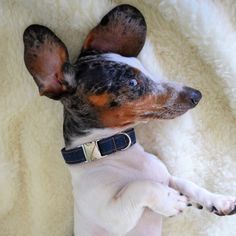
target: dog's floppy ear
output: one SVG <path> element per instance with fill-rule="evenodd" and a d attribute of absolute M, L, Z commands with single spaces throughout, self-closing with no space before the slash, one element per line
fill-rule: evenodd
<path fill-rule="evenodd" d="M 130 57 L 137 56 L 141 50 L 145 42 L 146 34 L 146 23 L 144 18 L 140 11 L 134 7 L 129 5 L 120 5 L 111 10 L 108 14 L 103 17 L 101 21 L 88 35 L 83 45 L 82 53 L 88 50 L 95 50 L 101 53 L 111 52 L 113 53 L 117 53 L 121 55 Z"/>
<path fill-rule="evenodd" d="M 68 53 L 65 45 L 51 30 L 46 27 L 38 25 L 30 25 L 25 31 L 23 36 L 24 46 L 24 58 L 25 64 L 28 70 L 33 77 L 35 81 L 39 88 L 40 95 L 44 95 L 48 97 L 56 100 L 60 99 L 64 95 L 70 93 L 75 89 L 76 85 L 74 78 L 74 72 L 72 67 L 68 61 Z"/>

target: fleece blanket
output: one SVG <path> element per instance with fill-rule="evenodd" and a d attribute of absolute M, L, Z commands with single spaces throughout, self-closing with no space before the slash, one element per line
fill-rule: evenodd
<path fill-rule="evenodd" d="M 59 151 L 63 147 L 62 128 L 62 107 L 60 103 L 39 96 L 36 86 L 24 65 L 22 35 L 25 28 L 29 25 L 35 23 L 48 26 L 64 41 L 69 50 L 71 61 L 75 59 L 86 35 L 91 28 L 96 25 L 103 15 L 116 5 L 122 3 L 129 3 L 140 9 L 146 18 L 148 29 L 147 41 L 139 57 L 145 67 L 153 73 L 162 73 L 166 79 L 180 82 L 201 90 L 203 98 L 198 106 L 181 117 L 168 121 L 155 121 L 137 128 L 138 138 L 147 150 L 159 156 L 172 174 L 189 179 L 214 192 L 236 196 L 236 37 L 236 2 L 232 0 L 131 0 L 121 1 L 99 0 L 54 0 L 50 1 L 10 0 L 0 0 L 0 81 L 0 111 L 1 117 L 0 134 L 0 236 L 7 236 L 71 236 L 73 232 L 73 202 L 70 176 Z M 231 236 L 236 235 L 236 216 L 220 217 L 195 209 L 188 209 L 183 215 L 164 220 L 163 236 Z"/>

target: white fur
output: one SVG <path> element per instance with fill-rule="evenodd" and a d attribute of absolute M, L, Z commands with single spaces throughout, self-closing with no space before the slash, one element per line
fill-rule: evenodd
<path fill-rule="evenodd" d="M 143 65 L 142 65 L 138 59 L 139 58 L 131 57 L 125 57 L 117 54 L 111 53 L 105 53 L 107 54 L 102 54 L 102 55 L 106 60 L 118 62 L 130 65 L 130 66 L 138 69 L 143 73 L 156 82 L 161 82 L 162 80 L 162 78 L 160 76 L 156 77 L 146 70 Z"/>
<path fill-rule="evenodd" d="M 75 204 L 74 211 L 74 236 L 113 235 L 122 235 L 133 236 L 140 235 L 161 236 L 161 216 L 175 216 L 184 210 L 187 206 L 187 202 L 194 202 L 202 205 L 212 213 L 213 205 L 219 214 L 228 214 L 236 208 L 236 197 L 226 197 L 212 193 L 188 181 L 176 177 L 170 176 L 165 166 L 154 156 L 145 152 L 138 143 L 125 151 L 120 151 L 99 160 L 83 164 L 68 165 L 72 178 L 73 192 Z M 180 192 L 185 195 L 181 197 Z"/>

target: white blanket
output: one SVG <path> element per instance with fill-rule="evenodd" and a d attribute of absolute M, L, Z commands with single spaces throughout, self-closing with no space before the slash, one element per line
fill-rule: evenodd
<path fill-rule="evenodd" d="M 0 112 L 1 116 L 0 131 L 0 236 L 7 236 L 71 236 L 73 231 L 73 202 L 70 177 L 60 153 L 63 146 L 62 127 L 62 107 L 60 103 L 38 95 L 37 88 L 24 65 L 22 35 L 25 28 L 32 23 L 42 24 L 52 29 L 67 45 L 72 60 L 76 58 L 87 33 L 114 5 L 121 3 L 129 3 L 140 9 L 146 18 L 148 29 L 147 43 L 140 55 L 141 62 L 153 73 L 162 72 L 167 79 L 180 82 L 198 89 L 203 93 L 203 98 L 198 106 L 181 117 L 170 121 L 157 121 L 138 127 L 138 138 L 148 151 L 155 153 L 164 161 L 171 173 L 186 178 L 215 192 L 232 195 L 236 195 L 236 60 L 236 2 L 232 0 L 147 0 L 143 1 L 75 0 L 8 1 L 2 0 L 0 4 L 0 82 Z M 165 219 L 163 229 L 165 236 L 206 236 L 236 236 L 235 216 L 219 217 L 202 210 L 190 209 L 180 216 L 169 219 Z"/>

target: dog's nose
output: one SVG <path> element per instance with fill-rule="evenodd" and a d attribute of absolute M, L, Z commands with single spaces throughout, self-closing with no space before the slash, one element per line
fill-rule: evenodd
<path fill-rule="evenodd" d="M 197 105 L 201 99 L 202 97 L 202 96 L 201 92 L 192 88 L 188 87 L 184 87 L 184 92 L 185 90 L 186 97 L 188 100 L 188 101 L 193 107 Z"/>
<path fill-rule="evenodd" d="M 190 99 L 193 105 L 197 105 L 202 97 L 202 96 L 201 92 L 197 90 L 194 90 L 191 92 Z"/>

